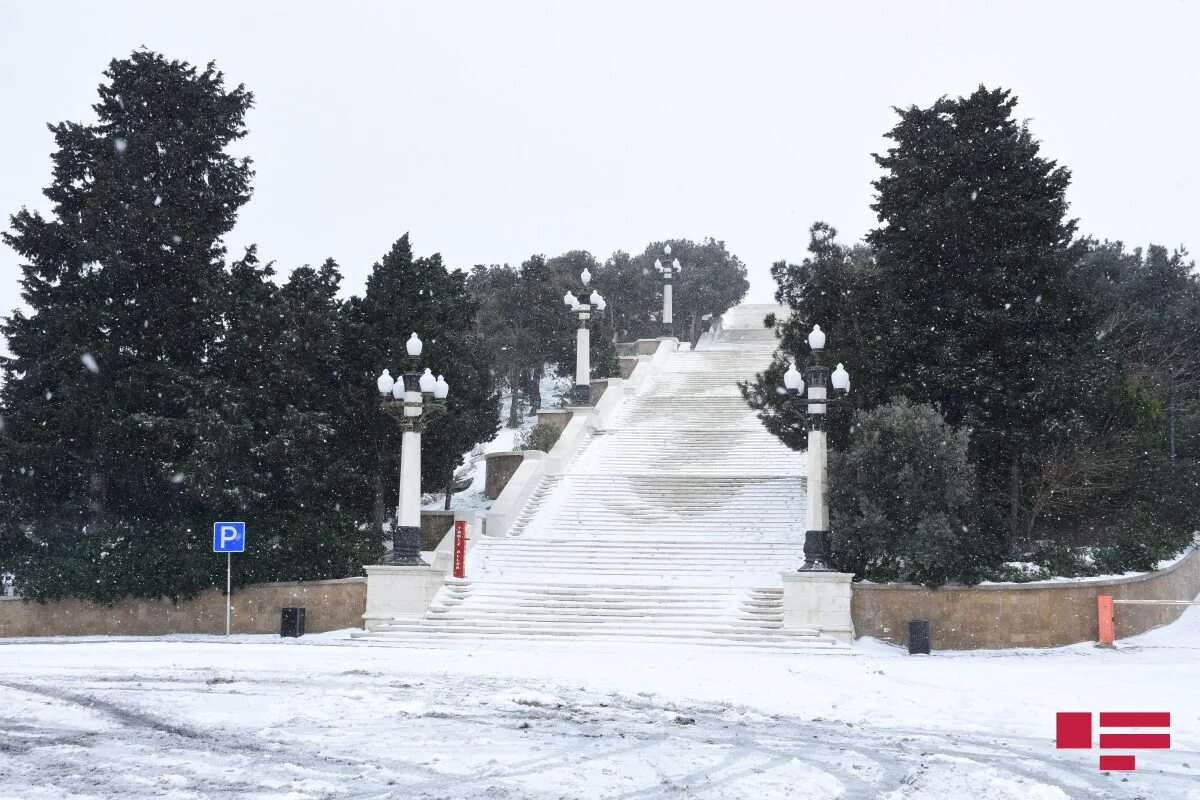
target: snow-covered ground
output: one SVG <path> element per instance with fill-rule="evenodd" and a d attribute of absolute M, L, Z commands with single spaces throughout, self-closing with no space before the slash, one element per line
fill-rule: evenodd
<path fill-rule="evenodd" d="M 132 639 L 6 640 L 0 646 L 0 797 L 5 798 L 659 798 L 968 798 L 975 800 L 1078 798 L 1200 799 L 1200 699 L 1195 670 L 1200 652 L 1200 608 L 1191 609 L 1179 623 L 1124 642 L 1113 652 L 1082 645 L 1057 650 L 959 653 L 916 657 L 877 643 L 860 643 L 853 654 L 792 654 L 725 648 L 565 643 L 385 645 L 350 642 L 342 632 L 288 640 L 262 636 Z M 1056 750 L 1053 746 L 1055 711 L 1171 711 L 1172 750 L 1138 752 L 1137 772 L 1104 774 L 1097 770 L 1097 751 Z"/>

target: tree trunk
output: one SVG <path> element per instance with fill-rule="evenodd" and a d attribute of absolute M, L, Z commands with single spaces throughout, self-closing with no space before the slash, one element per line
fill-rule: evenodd
<path fill-rule="evenodd" d="M 451 501 L 453 490 L 454 479 L 452 475 L 445 487 L 445 491 L 444 510 L 450 511 L 451 506 Z"/>
<path fill-rule="evenodd" d="M 519 390 L 520 378 L 520 371 L 514 367 L 510 380 L 511 402 L 508 423 L 508 428 L 520 428 Z"/>
<path fill-rule="evenodd" d="M 544 370 L 544 365 L 539 365 L 533 372 L 532 380 L 530 385 L 531 411 L 535 411 L 542 407 L 542 400 L 540 388 L 540 383 Z"/>
<path fill-rule="evenodd" d="M 1009 498 L 1010 512 L 1009 526 L 1010 546 L 1016 545 L 1019 527 L 1020 491 L 1020 477 L 1019 454 L 1015 452 L 1012 457 Z"/>
<path fill-rule="evenodd" d="M 695 313 L 690 314 L 690 328 L 689 341 L 692 349 L 694 349 L 698 341 L 697 330 L 697 318 Z"/>
<path fill-rule="evenodd" d="M 382 538 L 386 517 L 386 505 L 383 475 L 383 461 L 381 453 L 377 450 L 377 463 L 374 478 L 374 488 L 373 519 L 375 528 Z"/>
<path fill-rule="evenodd" d="M 1175 403 L 1175 373 L 1172 365 L 1168 363 L 1167 367 L 1168 373 L 1168 401 L 1167 406 L 1168 424 L 1169 446 L 1169 459 L 1174 462 L 1176 456 L 1175 439 L 1175 420 L 1176 416 Z"/>

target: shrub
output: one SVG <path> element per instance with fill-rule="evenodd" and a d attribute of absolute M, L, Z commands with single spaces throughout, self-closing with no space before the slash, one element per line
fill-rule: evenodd
<path fill-rule="evenodd" d="M 539 423 L 521 434 L 514 440 L 514 449 L 521 450 L 537 450 L 548 453 L 557 441 L 561 433 L 561 429 L 557 427 Z"/>
<path fill-rule="evenodd" d="M 844 450 L 829 453 L 829 496 L 833 555 L 836 567 L 873 581 L 911 581 L 934 587 L 949 581 L 978 582 L 983 568 L 998 562 L 998 541 L 975 524 L 974 503 L 976 495 L 975 473 L 967 458 L 968 432 L 949 427 L 939 412 L 928 404 L 916 405 L 901 399 L 855 416 L 849 443 Z"/>

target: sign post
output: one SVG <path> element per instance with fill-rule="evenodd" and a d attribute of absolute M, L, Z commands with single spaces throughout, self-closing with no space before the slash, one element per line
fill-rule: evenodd
<path fill-rule="evenodd" d="M 245 522 L 215 522 L 213 530 L 213 552 L 227 554 L 227 582 L 226 593 L 227 601 L 225 634 L 230 636 L 231 618 L 231 557 L 233 552 L 242 553 L 245 549 Z"/>
<path fill-rule="evenodd" d="M 456 520 L 454 523 L 454 547 L 453 570 L 453 577 L 458 578 L 465 578 L 465 552 L 466 522 L 462 520 Z"/>

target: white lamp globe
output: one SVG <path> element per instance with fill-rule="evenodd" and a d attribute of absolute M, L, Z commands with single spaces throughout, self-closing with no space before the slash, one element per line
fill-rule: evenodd
<path fill-rule="evenodd" d="M 804 387 L 804 382 L 800 373 L 794 365 L 790 365 L 784 376 L 784 384 L 787 389 L 793 391 L 803 391 Z"/>
<path fill-rule="evenodd" d="M 377 388 L 381 395 L 385 396 L 391 393 L 394 385 L 394 380 L 390 375 L 389 370 L 385 369 L 377 380 Z"/>
<path fill-rule="evenodd" d="M 391 392 L 394 399 L 401 400 L 404 398 L 405 390 L 405 385 L 403 380 L 395 380 Z"/>
<path fill-rule="evenodd" d="M 672 261 L 672 268 L 678 272 L 681 268 L 680 262 L 677 258 Z"/>
<path fill-rule="evenodd" d="M 597 306 L 603 301 L 597 290 L 593 290 L 589 298 L 589 301 L 592 305 Z"/>
<path fill-rule="evenodd" d="M 597 310 L 602 311 L 606 310 L 606 302 L 603 297 L 597 294 L 594 303 Z"/>
<path fill-rule="evenodd" d="M 808 336 L 808 342 L 811 348 L 815 350 L 819 350 L 824 348 L 826 340 L 826 334 L 820 329 L 819 325 L 815 325 Z"/>
<path fill-rule="evenodd" d="M 831 382 L 834 389 L 849 390 L 850 384 L 849 374 L 844 368 L 842 364 L 838 363 L 836 368 L 831 375 Z"/>
<path fill-rule="evenodd" d="M 448 395 L 449 387 L 443 376 L 439 375 L 433 389 L 435 399 L 444 400 Z"/>
<path fill-rule="evenodd" d="M 565 305 L 569 306 L 573 306 L 572 299 L 572 293 L 568 290 L 563 297 L 563 301 Z"/>
<path fill-rule="evenodd" d="M 661 260 L 656 259 L 654 263 L 655 268 L 660 272 L 664 271 L 663 270 L 663 266 Z"/>
<path fill-rule="evenodd" d="M 426 368 L 419 379 L 420 390 L 424 393 L 432 392 L 436 383 L 436 379 L 432 374 L 430 369 Z"/>
<path fill-rule="evenodd" d="M 423 344 L 414 331 L 406 343 L 406 349 L 409 356 L 414 357 L 420 356 L 423 349 Z"/>
<path fill-rule="evenodd" d="M 585 287 L 590 283 L 592 275 L 589 270 L 585 267 L 580 274 L 580 278 Z"/>
<path fill-rule="evenodd" d="M 664 246 L 663 252 L 664 254 L 669 256 L 672 252 L 670 244 L 669 243 Z"/>

